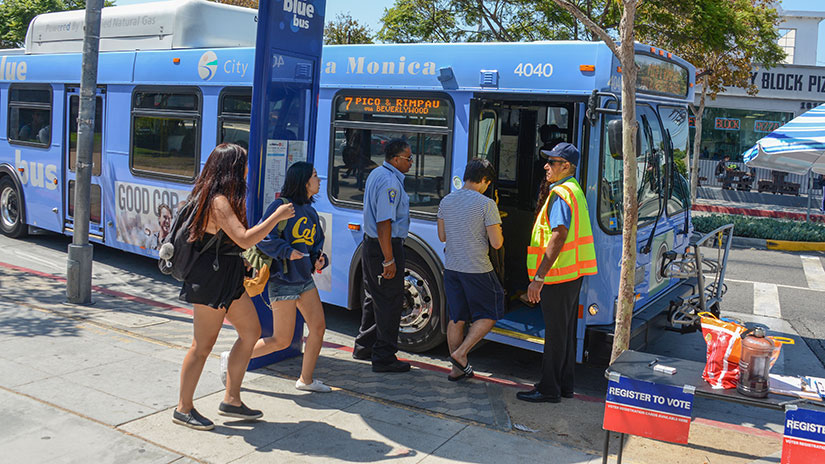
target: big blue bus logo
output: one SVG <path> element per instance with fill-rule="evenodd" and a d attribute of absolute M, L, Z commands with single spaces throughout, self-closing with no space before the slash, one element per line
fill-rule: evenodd
<path fill-rule="evenodd" d="M 201 57 L 198 64 L 198 73 L 200 77 L 204 80 L 208 81 L 212 79 L 215 75 L 217 69 L 218 61 L 217 57 L 215 53 L 211 51 L 206 51 Z"/>

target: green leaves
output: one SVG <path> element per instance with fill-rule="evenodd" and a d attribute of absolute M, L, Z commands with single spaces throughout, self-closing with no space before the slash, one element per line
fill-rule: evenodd
<path fill-rule="evenodd" d="M 4 0 L 0 5 L 0 48 L 15 48 L 23 46 L 28 27 L 32 19 L 39 14 L 72 10 L 85 9 L 86 4 L 85 0 Z M 111 6 L 113 2 L 107 1 L 104 6 Z"/>
<path fill-rule="evenodd" d="M 361 24 L 348 13 L 346 14 L 338 14 L 334 21 L 329 21 L 325 27 L 324 32 L 324 45 L 345 44 L 369 44 L 373 43 L 371 31 L 365 26 Z"/>
<path fill-rule="evenodd" d="M 694 215 L 692 219 L 696 231 L 703 233 L 709 232 L 723 225 L 733 223 L 735 236 L 764 239 L 812 242 L 825 242 L 825 224 L 809 222 L 736 215 L 716 214 L 700 215 Z"/>

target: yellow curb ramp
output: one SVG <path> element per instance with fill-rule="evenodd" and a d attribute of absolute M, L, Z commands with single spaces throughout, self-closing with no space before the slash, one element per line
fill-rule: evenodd
<path fill-rule="evenodd" d="M 773 250 L 796 251 L 825 251 L 825 242 L 804 242 L 794 241 L 772 240 L 768 239 L 766 242 L 766 247 Z"/>

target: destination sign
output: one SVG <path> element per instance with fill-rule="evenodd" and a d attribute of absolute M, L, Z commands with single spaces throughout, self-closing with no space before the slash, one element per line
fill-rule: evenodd
<path fill-rule="evenodd" d="M 679 97 L 684 97 L 688 94 L 689 78 L 687 69 L 673 62 L 664 61 L 651 56 L 637 54 L 635 60 L 638 67 L 637 80 L 637 89 L 641 92 L 663 94 L 671 95 Z"/>
<path fill-rule="evenodd" d="M 364 95 L 348 95 L 339 97 L 338 112 L 390 115 L 415 116 L 429 116 L 444 117 L 448 116 L 449 104 L 445 99 L 435 98 L 404 98 L 396 96 Z"/>

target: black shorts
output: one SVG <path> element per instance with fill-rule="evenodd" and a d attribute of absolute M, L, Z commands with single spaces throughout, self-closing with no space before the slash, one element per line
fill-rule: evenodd
<path fill-rule="evenodd" d="M 466 273 L 449 270 L 444 270 L 444 276 L 445 292 L 450 320 L 454 322 L 463 321 L 469 321 L 473 322 L 479 319 L 487 319 L 498 320 L 504 315 L 505 303 L 504 291 L 494 272 L 480 273 Z"/>

